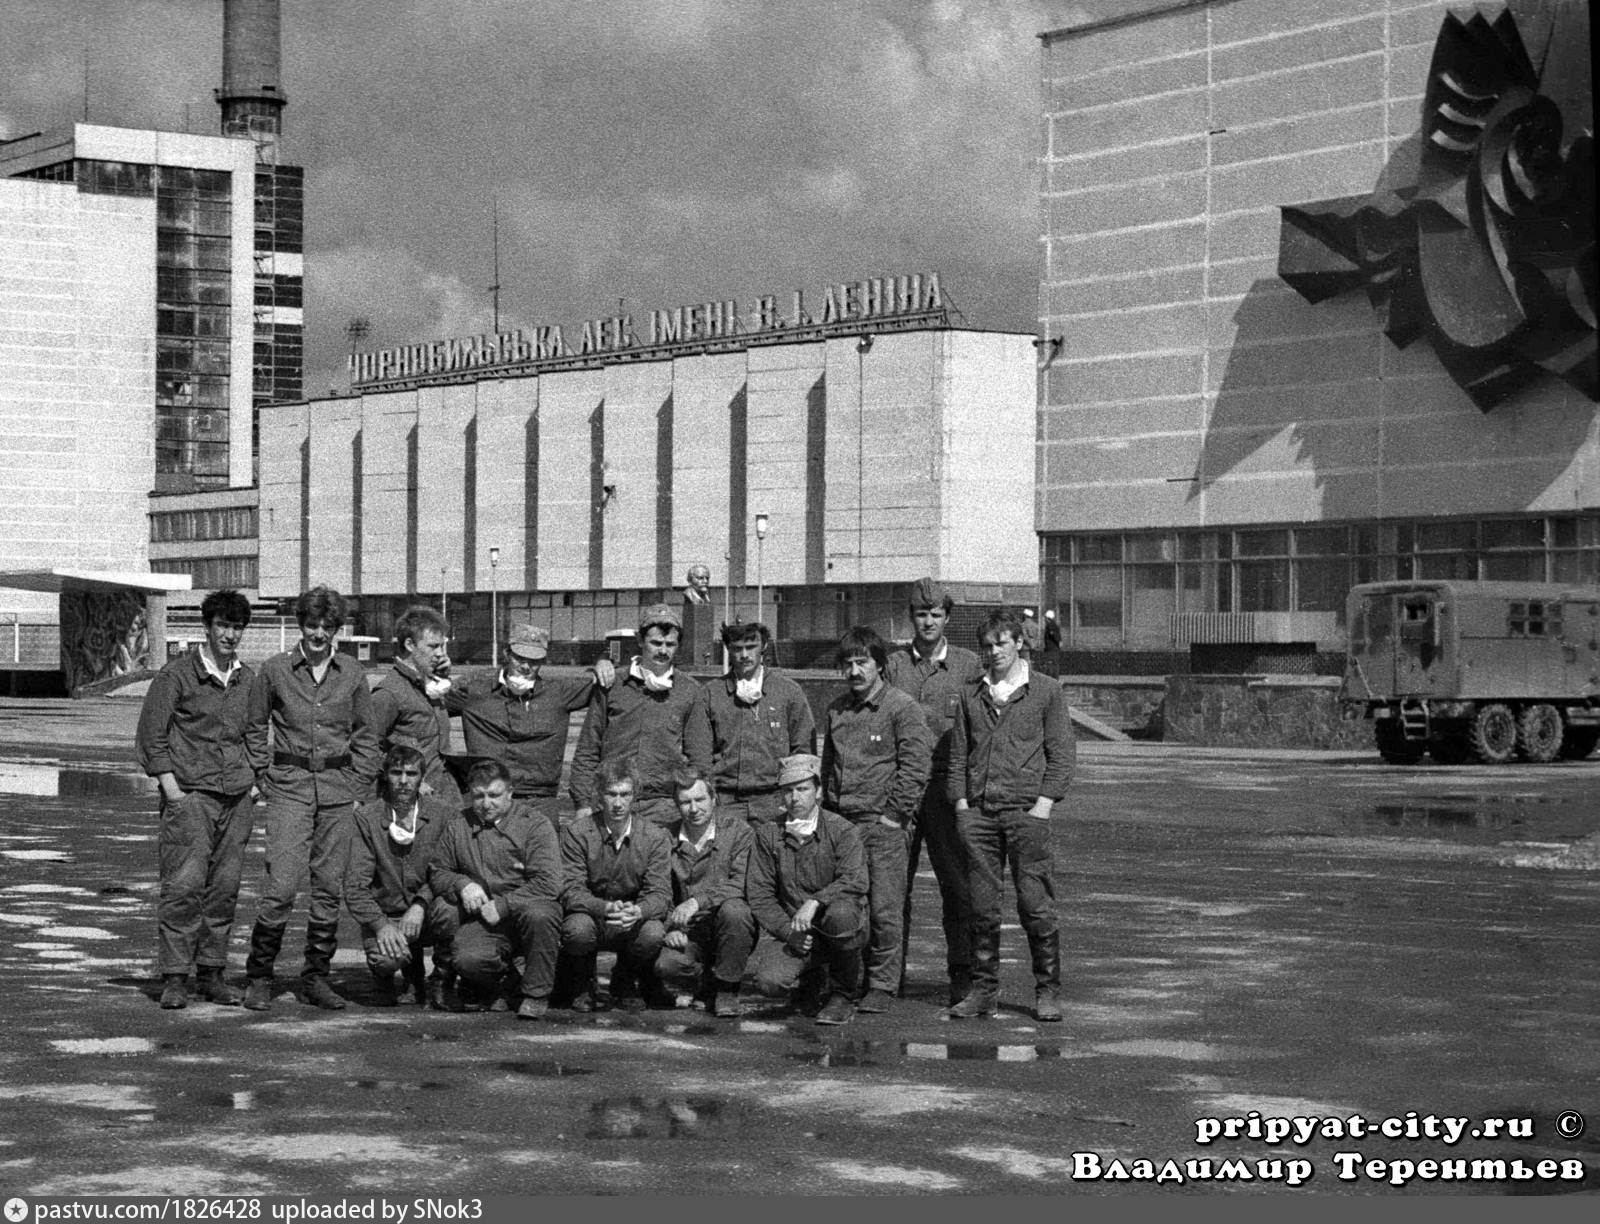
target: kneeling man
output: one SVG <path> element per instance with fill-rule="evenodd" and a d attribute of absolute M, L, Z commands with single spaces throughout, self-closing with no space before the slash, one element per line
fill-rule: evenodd
<path fill-rule="evenodd" d="M 514 989 L 513 958 L 523 958 L 518 1017 L 538 1020 L 548 1009 L 560 939 L 560 854 L 550 821 L 513 799 L 509 772 L 498 760 L 477 763 L 466 777 L 470 805 L 464 818 L 451 822 L 428 878 L 435 894 L 455 907 L 459 927 L 451 952 L 456 972 L 471 989 L 491 999 L 491 1010 L 510 1005 Z"/>
<path fill-rule="evenodd" d="M 438 1004 L 451 975 L 448 952 L 458 926 L 453 906 L 435 906 L 427 874 L 440 840 L 451 822 L 460 818 L 454 808 L 420 792 L 427 764 L 422 750 L 399 743 L 388 750 L 378 780 L 378 799 L 358 806 L 345 885 L 345 905 L 362 928 L 363 951 L 375 983 L 375 1004 L 388 1007 L 398 1003 L 394 977 L 398 972 L 420 1005 L 431 995 Z M 434 947 L 434 973 L 425 988 L 423 973 L 423 947 Z"/>
<path fill-rule="evenodd" d="M 617 960 L 611 983 L 612 1000 L 635 1012 L 647 1006 L 638 986 L 652 987 L 654 964 L 665 939 L 664 921 L 671 907 L 670 844 L 662 827 L 635 815 L 633 809 L 637 786 L 631 760 L 607 759 L 594 772 L 593 791 L 598 799 L 598 811 L 576 817 L 561 833 L 564 921 L 562 927 L 563 957 L 574 984 L 573 1011 L 592 1011 L 595 1007 L 595 964 L 599 951 L 616 952 Z"/>
<path fill-rule="evenodd" d="M 868 869 L 861 839 L 851 822 L 821 806 L 821 759 L 811 754 L 797 754 L 782 760 L 779 777 L 787 818 L 783 825 L 765 824 L 757 828 L 746 881 L 747 901 L 761 928 L 774 938 L 757 957 L 756 980 L 763 994 L 776 997 L 800 985 L 801 1009 L 810 1014 L 825 972 L 830 996 L 816 1014 L 818 1024 L 841 1025 L 854 1017 L 861 991 L 863 951 L 868 939 L 867 920 Z"/>
<path fill-rule="evenodd" d="M 656 961 L 656 978 L 669 987 L 685 984 L 690 992 L 706 998 L 708 1008 L 716 1017 L 733 1018 L 742 1014 L 738 996 L 745 967 L 756 940 L 757 927 L 743 893 L 753 835 L 742 816 L 716 809 L 716 794 L 707 777 L 688 766 L 675 777 L 675 799 L 681 819 L 666 828 L 671 847 L 672 910 L 667 916 L 664 946 Z"/>

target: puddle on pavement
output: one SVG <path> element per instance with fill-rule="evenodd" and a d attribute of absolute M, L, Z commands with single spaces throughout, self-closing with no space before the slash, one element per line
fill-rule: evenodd
<path fill-rule="evenodd" d="M 519 1061 L 503 1061 L 496 1064 L 500 1070 L 524 1076 L 543 1078 L 559 1078 L 589 1075 L 595 1073 L 593 1068 L 581 1067 L 555 1060 L 523 1060 Z"/>
<path fill-rule="evenodd" d="M 279 1106 L 286 1103 L 289 1095 L 287 1089 L 273 1088 L 263 1088 L 231 1092 L 202 1093 L 186 1098 L 185 1103 L 193 1107 L 228 1109 L 238 1111 L 254 1111 Z M 175 1106 L 165 1112 L 173 1112 L 183 1107 Z"/>
<path fill-rule="evenodd" d="M 1448 793 L 1379 804 L 1353 811 L 1354 822 L 1368 829 L 1391 830 L 1407 835 L 1436 835 L 1454 840 L 1475 841 L 1491 838 L 1535 841 L 1552 837 L 1580 837 L 1594 829 L 1592 808 L 1578 800 L 1549 795 L 1510 795 Z"/>
<path fill-rule="evenodd" d="M 449 1089 L 452 1085 L 441 1081 L 429 1081 L 415 1082 L 392 1080 L 368 1079 L 344 1080 L 343 1087 L 370 1091 L 389 1092 L 440 1091 Z"/>
<path fill-rule="evenodd" d="M 658 1098 L 630 1097 L 598 1100 L 590 1106 L 587 1139 L 693 1139 L 718 1136 L 737 1130 L 741 1120 L 738 1108 L 719 1098 L 699 1097 L 680 1097 Z"/>
<path fill-rule="evenodd" d="M 958 1043 L 849 1041 L 821 1049 L 796 1052 L 787 1055 L 790 1060 L 808 1065 L 833 1068 L 878 1066 L 887 1062 L 901 1060 L 1032 1062 L 1062 1058 L 1061 1045 L 1054 1044 Z"/>
<path fill-rule="evenodd" d="M 157 788 L 155 780 L 138 773 L 78 769 L 0 761 L 0 795 L 19 795 L 68 798 L 148 796 L 154 794 Z"/>

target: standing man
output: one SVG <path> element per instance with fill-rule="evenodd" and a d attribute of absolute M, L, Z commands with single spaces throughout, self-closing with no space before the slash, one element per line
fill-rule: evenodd
<path fill-rule="evenodd" d="M 378 798 L 357 808 L 345 889 L 345 904 L 362 929 L 364 954 L 375 984 L 375 1003 L 389 1008 L 399 1002 L 394 979 L 398 972 L 419 1005 L 430 999 L 441 1004 L 446 986 L 453 981 L 448 953 L 458 925 L 451 910 L 436 905 L 427 875 L 441 838 L 459 814 L 454 805 L 445 805 L 436 795 L 422 796 L 425 757 L 417 748 L 398 743 L 386 752 L 378 781 Z M 434 971 L 430 984 L 423 981 L 423 947 L 434 947 Z"/>
<path fill-rule="evenodd" d="M 721 679 L 705 686 L 712 737 L 713 761 L 712 777 L 722 810 L 739 816 L 751 825 L 782 819 L 783 806 L 778 783 L 780 761 L 787 756 L 815 751 L 815 725 L 808 700 L 795 682 L 763 665 L 770 634 L 766 626 L 757 622 L 723 625 L 721 637 L 729 658 L 729 670 Z"/>
<path fill-rule="evenodd" d="M 653 968 L 663 943 L 672 894 L 669 841 L 663 829 L 633 814 L 637 781 L 629 761 L 609 757 L 600 765 L 591 781 L 601 806 L 598 812 L 578 816 L 562 833 L 563 895 L 562 954 L 576 993 L 570 1006 L 576 1011 L 595 1010 L 595 967 L 598 952 L 615 951 L 617 960 L 611 983 L 611 999 L 631 1011 L 643 1010 L 647 1002 L 638 989 L 655 994 Z"/>
<path fill-rule="evenodd" d="M 904 911 L 907 881 L 907 826 L 914 817 L 931 775 L 932 737 L 919 703 L 886 682 L 887 652 L 883 639 L 871 628 L 858 626 L 843 635 L 836 656 L 850 691 L 828 705 L 822 761 L 823 804 L 855 824 L 866 854 L 869 879 L 870 938 L 866 956 L 866 992 L 860 997 L 859 1010 L 871 1013 L 887 1012 L 902 977 Z"/>
<path fill-rule="evenodd" d="M 482 761 L 473 766 L 466 779 L 470 805 L 462 818 L 451 821 L 429 872 L 430 886 L 443 904 L 453 910 L 457 931 L 450 951 L 454 969 L 491 1011 L 510 1007 L 518 993 L 517 1016 L 534 1021 L 547 1013 L 555 976 L 561 929 L 561 861 L 555 833 L 547 820 L 513 798 L 508 770 L 499 761 Z M 519 989 L 512 961 L 519 956 L 525 961 Z"/>
<path fill-rule="evenodd" d="M 258 735 L 271 725 L 272 761 L 261 786 L 266 802 L 266 869 L 247 962 L 246 1009 L 269 1009 L 274 968 L 295 901 L 309 873 L 310 901 L 300 996 L 304 1003 L 339 1010 L 347 1005 L 327 982 L 336 945 L 339 908 L 346 871 L 354 801 L 369 794 L 379 761 L 366 673 L 354 659 L 337 654 L 333 645 L 348 612 L 344 597 L 329 587 L 319 586 L 300 594 L 295 606 L 302 642 L 265 662 L 250 691 L 250 721 Z"/>
<path fill-rule="evenodd" d="M 655 966 L 657 980 L 672 986 L 684 981 L 695 995 L 705 999 L 708 1009 L 718 1018 L 735 1018 L 743 1013 L 738 997 L 745 968 L 757 936 L 756 922 L 744 897 L 746 872 L 754 836 L 743 819 L 716 805 L 717 793 L 707 778 L 685 767 L 675 779 L 675 793 L 680 819 L 666 829 L 671 846 L 672 909 L 667 916 L 665 938 Z"/>
<path fill-rule="evenodd" d="M 1022 653 L 1025 630 L 1023 619 L 1005 608 L 988 615 L 977 636 L 987 673 L 967 690 L 951 739 L 950 795 L 971 866 L 974 915 L 972 984 L 969 994 L 949 1010 L 953 1018 L 968 1018 L 994 1013 L 998 1002 L 1002 870 L 1008 863 L 1016 892 L 1018 916 L 1027 938 L 1036 985 L 1036 1019 L 1060 1022 L 1060 960 L 1050 828 L 1051 809 L 1063 798 L 1075 768 L 1076 748 L 1068 706 L 1059 682 L 1033 673 Z"/>
<path fill-rule="evenodd" d="M 756 982 L 763 995 L 777 996 L 799 987 L 799 1009 L 825 1026 L 847 1023 L 856 1013 L 862 978 L 862 950 L 867 941 L 868 868 L 860 838 L 851 822 L 822 806 L 821 762 L 815 755 L 799 754 L 785 759 L 780 772 L 786 815 L 784 824 L 764 823 L 757 828 L 746 881 L 746 892 L 751 911 L 762 928 L 773 938 L 757 956 Z"/>
<path fill-rule="evenodd" d="M 445 699 L 452 690 L 447 644 L 449 637 L 448 623 L 438 612 L 426 606 L 413 605 L 396 622 L 394 634 L 397 650 L 393 667 L 372 689 L 373 723 L 381 754 L 397 744 L 408 744 L 422 752 L 424 760 L 424 783 L 429 793 L 454 806 L 460 802 L 461 795 L 442 758 L 449 751 L 450 714 Z"/>
<path fill-rule="evenodd" d="M 587 706 L 596 686 L 593 675 L 541 677 L 541 671 L 548 654 L 550 635 L 545 628 L 519 623 L 510 628 L 502 669 L 491 688 L 480 693 L 455 685 L 445 699 L 449 711 L 461 715 L 466 751 L 471 756 L 502 761 L 510 774 L 514 797 L 542 813 L 557 830 L 570 809 L 561 807 L 557 797 L 568 737 L 570 714 Z M 604 681 L 611 681 L 611 661 L 604 660 Z"/>
<path fill-rule="evenodd" d="M 199 997 L 227 1006 L 239 1005 L 240 995 L 224 978 L 242 868 L 242 855 L 252 827 L 251 787 L 268 762 L 265 728 L 249 723 L 249 692 L 255 674 L 237 658 L 237 648 L 251 617 L 250 604 L 237 590 L 212 591 L 201 604 L 205 641 L 165 666 L 152 682 L 141 711 L 135 742 L 139 765 L 160 787 L 158 850 L 160 889 L 157 906 L 158 968 L 164 979 L 160 1007 L 175 1009 L 186 1007 L 188 974 L 194 968 Z"/>
<path fill-rule="evenodd" d="M 575 810 L 574 823 L 582 824 L 598 805 L 593 780 L 602 759 L 631 758 L 637 786 L 631 812 L 661 826 L 677 820 L 677 808 L 672 796 L 672 780 L 677 770 L 686 764 L 709 776 L 711 768 L 711 731 L 704 689 L 693 679 L 676 671 L 674 663 L 683 624 L 676 610 L 664 604 L 645 609 L 638 628 L 639 654 L 633 657 L 624 676 L 608 689 L 594 690 L 573 759 L 570 788 Z"/>
<path fill-rule="evenodd" d="M 919 702 L 934 741 L 931 774 L 913 821 L 909 844 L 902 940 L 902 978 L 899 992 L 904 994 L 904 955 L 909 943 L 913 888 L 924 841 L 941 896 L 950 1004 L 964 999 L 970 986 L 971 899 L 968 866 L 949 795 L 950 731 L 960 709 L 965 689 L 976 681 L 984 669 L 976 654 L 947 641 L 946 629 L 955 599 L 926 576 L 914 583 L 909 602 L 914 636 L 909 644 L 890 652 L 887 673 L 889 684 Z"/>

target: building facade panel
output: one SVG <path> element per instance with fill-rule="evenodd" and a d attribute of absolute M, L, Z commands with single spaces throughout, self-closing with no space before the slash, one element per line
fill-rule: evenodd
<path fill-rule="evenodd" d="M 480 591 L 495 583 L 508 589 L 530 589 L 534 583 L 527 567 L 529 535 L 530 443 L 537 435 L 538 379 L 494 380 L 479 384 L 476 492 L 477 537 L 479 541 L 477 584 Z M 490 574 L 489 548 L 499 548 L 498 574 Z M 537 508 L 536 486 L 532 505 Z"/>
<path fill-rule="evenodd" d="M 823 346 L 801 345 L 752 350 L 749 354 L 748 457 L 749 518 L 761 513 L 769 515 L 769 535 L 759 550 L 752 534 L 748 545 L 752 559 L 760 552 L 763 578 L 768 585 L 801 585 L 818 579 L 808 577 L 808 562 L 821 556 L 822 546 L 815 506 L 819 496 L 825 497 L 827 471 L 820 461 L 824 420 L 817 407 L 827 394 Z"/>
<path fill-rule="evenodd" d="M 598 561 L 598 548 L 591 549 L 600 493 L 598 475 L 602 458 L 595 445 L 603 435 L 604 371 L 589 370 L 540 376 L 539 399 L 539 531 L 538 590 L 555 591 L 589 589 L 600 584 L 591 582 L 591 560 Z"/>
<path fill-rule="evenodd" d="M 369 395 L 361 397 L 360 584 L 362 591 L 410 592 L 419 589 L 420 575 L 412 571 L 417 542 L 410 536 L 414 529 L 410 480 L 419 414 L 416 392 L 403 391 Z M 420 589 L 429 590 L 433 584 L 421 585 Z"/>
<path fill-rule="evenodd" d="M 658 585 L 658 524 L 669 541 L 674 508 L 670 500 L 674 475 L 670 461 L 676 422 L 671 362 L 646 362 L 608 367 L 605 371 L 605 466 L 601 497 L 603 501 L 602 586 L 609 588 L 640 588 Z M 660 461 L 664 449 L 668 461 L 664 472 Z"/>
<path fill-rule="evenodd" d="M 309 505 L 307 526 L 310 582 L 349 592 L 352 588 L 352 571 L 355 558 L 355 518 L 353 464 L 362 423 L 361 398 L 324 401 L 309 416 Z"/>
<path fill-rule="evenodd" d="M 725 554 L 730 551 L 730 518 L 735 500 L 733 493 L 732 415 L 736 400 L 747 393 L 747 354 L 738 353 L 676 359 L 672 364 L 673 453 L 672 579 L 680 585 L 690 565 L 707 564 L 719 586 L 729 575 Z M 741 500 L 747 500 L 747 487 L 740 490 Z"/>
<path fill-rule="evenodd" d="M 260 593 L 265 597 L 284 598 L 298 593 L 308 572 L 305 531 L 307 526 L 310 454 L 309 405 L 288 405 L 261 416 L 261 440 L 259 536 Z"/>
<path fill-rule="evenodd" d="M 469 453 L 476 448 L 477 384 L 419 388 L 417 392 L 417 581 L 420 589 L 470 593 L 476 586 L 477 552 L 471 532 L 466 529 L 472 515 L 467 477 Z"/>

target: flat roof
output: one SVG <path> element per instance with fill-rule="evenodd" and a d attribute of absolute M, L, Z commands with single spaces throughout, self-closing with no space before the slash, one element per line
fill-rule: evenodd
<path fill-rule="evenodd" d="M 192 575 L 124 572 L 63 567 L 45 569 L 13 570 L 0 571 L 0 587 L 44 593 L 60 593 L 66 591 L 93 591 L 108 592 L 122 590 L 141 591 L 147 593 L 168 593 L 193 589 Z"/>

